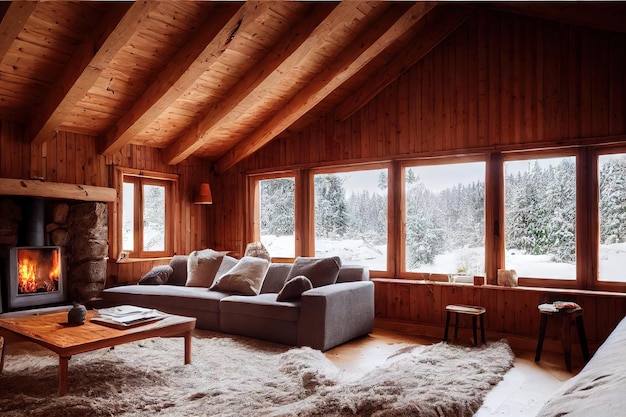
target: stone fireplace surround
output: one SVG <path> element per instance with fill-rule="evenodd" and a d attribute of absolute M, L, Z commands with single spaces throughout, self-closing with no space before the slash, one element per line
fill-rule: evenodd
<path fill-rule="evenodd" d="M 66 287 L 69 300 L 83 303 L 98 297 L 105 286 L 108 249 L 108 205 L 102 202 L 44 199 L 44 246 L 60 246 L 65 270 Z M 20 240 L 20 234 L 24 228 L 28 228 L 27 217 L 29 198 L 14 196 L 0 196 L 0 274 L 2 285 L 1 294 L 7 290 L 10 249 L 16 246 L 23 246 Z"/>

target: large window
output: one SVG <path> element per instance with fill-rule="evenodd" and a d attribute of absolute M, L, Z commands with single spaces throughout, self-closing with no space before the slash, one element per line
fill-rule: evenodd
<path fill-rule="evenodd" d="M 388 216 L 388 170 L 385 168 L 345 172 L 318 173 L 314 175 L 314 204 L 315 256 L 340 256 L 344 264 L 360 264 L 368 266 L 372 270 L 387 271 Z"/>
<path fill-rule="evenodd" d="M 519 277 L 531 278 L 576 279 L 576 157 L 567 157 L 530 159 L 505 162 L 505 261 L 506 269 L 514 269 Z"/>
<path fill-rule="evenodd" d="M 484 275 L 485 241 L 485 162 L 469 162 L 465 163 L 422 166 L 408 166 L 404 168 L 405 212 L 405 259 L 406 271 L 450 275 L 459 274 Z"/>
<path fill-rule="evenodd" d="M 599 233 L 600 237 L 599 248 L 599 254 L 598 280 L 603 281 L 613 281 L 626 282 L 626 233 L 626 153 L 600 155 L 598 159 L 599 203 Z"/>
<path fill-rule="evenodd" d="M 121 199 L 122 205 L 120 227 L 121 249 L 129 253 L 130 257 L 148 257 L 169 256 L 173 254 L 173 200 L 174 180 L 169 178 L 159 178 L 131 172 L 122 172 L 122 186 Z"/>
<path fill-rule="evenodd" d="M 266 248 L 272 257 L 289 258 L 295 258 L 295 177 L 282 177 L 280 178 L 263 179 L 258 181 L 259 201 L 259 207 L 258 211 L 260 240 Z"/>

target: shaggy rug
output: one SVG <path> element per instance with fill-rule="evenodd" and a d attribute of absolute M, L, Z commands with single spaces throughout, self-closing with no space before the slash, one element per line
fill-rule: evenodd
<path fill-rule="evenodd" d="M 0 377 L 0 410 L 3 417 L 15 416 L 68 417 L 103 416 L 350 416 L 471 416 L 478 409 L 489 390 L 500 381 L 513 363 L 514 355 L 505 341 L 491 343 L 480 348 L 470 348 L 439 343 L 431 346 L 406 346 L 389 357 L 382 365 L 361 374 L 344 372 L 318 351 L 308 348 L 292 348 L 245 338 L 230 337 L 207 332 L 196 334 L 193 339 L 193 364 L 183 366 L 183 339 L 152 339 L 74 356 L 69 364 L 69 395 L 56 397 L 58 359 L 50 352 L 27 342 L 9 346 L 5 359 L 5 368 Z"/>

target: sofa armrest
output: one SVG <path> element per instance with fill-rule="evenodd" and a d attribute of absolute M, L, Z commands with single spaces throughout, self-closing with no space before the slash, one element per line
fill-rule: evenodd
<path fill-rule="evenodd" d="M 357 337 L 367 334 L 372 331 L 374 323 L 374 284 L 370 281 L 340 283 L 311 289 L 302 293 L 297 341 L 299 346 L 307 346 L 324 351 Z"/>

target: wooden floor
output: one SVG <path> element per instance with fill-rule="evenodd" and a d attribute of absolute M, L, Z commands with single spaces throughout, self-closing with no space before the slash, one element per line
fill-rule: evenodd
<path fill-rule="evenodd" d="M 531 417 L 535 415 L 547 399 L 568 379 L 578 372 L 583 365 L 582 359 L 573 354 L 574 373 L 567 372 L 562 355 L 550 351 L 543 352 L 540 363 L 534 363 L 535 351 L 513 349 L 516 356 L 514 367 L 506 374 L 504 378 L 487 396 L 482 406 L 475 415 L 479 417 L 500 416 L 518 416 Z M 326 356 L 335 364 L 346 372 L 362 371 L 372 369 L 384 363 L 390 355 L 409 344 L 419 344 L 428 345 L 440 342 L 440 340 L 398 333 L 376 328 L 371 334 L 327 351 Z"/>

